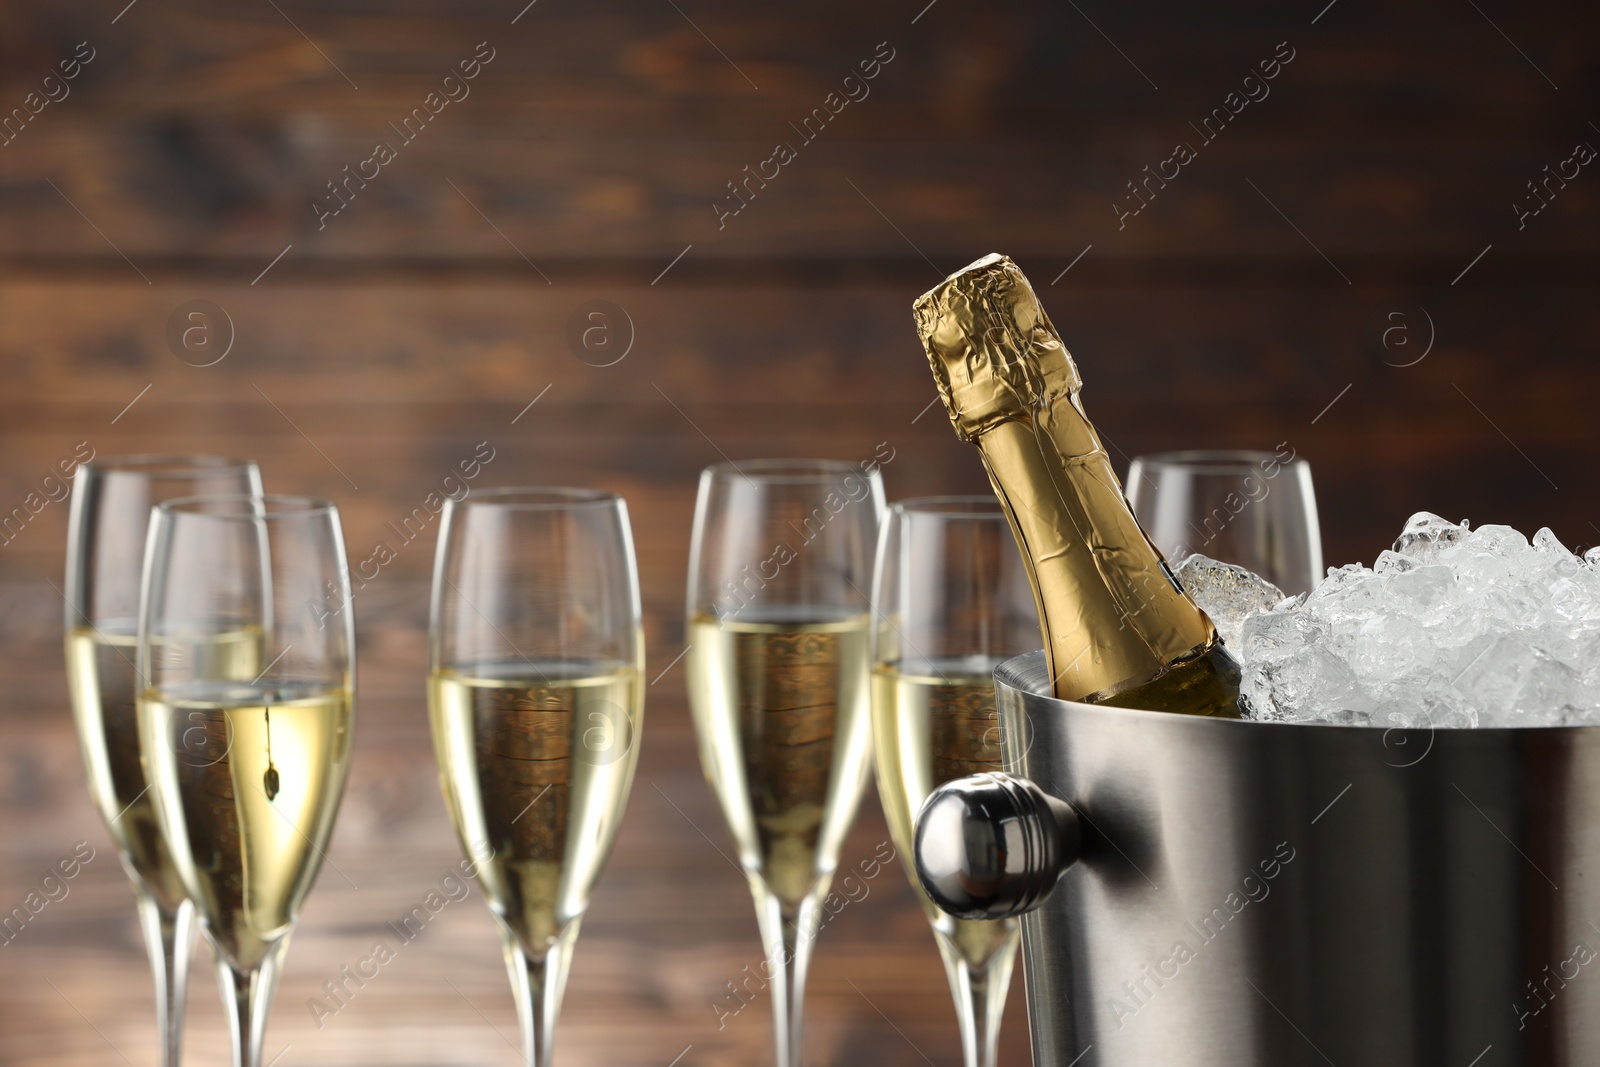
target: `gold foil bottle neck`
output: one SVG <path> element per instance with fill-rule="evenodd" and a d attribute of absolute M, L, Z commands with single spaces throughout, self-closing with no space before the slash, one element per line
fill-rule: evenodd
<path fill-rule="evenodd" d="M 1097 433 L 1081 406 L 1079 371 L 1024 275 L 1009 258 L 991 254 L 962 269 L 916 300 L 913 314 L 937 385 L 958 436 L 976 444 L 1017 541 L 1032 584 L 1056 697 L 1211 715 L 1237 715 L 1237 665 L 1220 645 L 1210 620 L 1181 589 L 1132 514 Z"/>

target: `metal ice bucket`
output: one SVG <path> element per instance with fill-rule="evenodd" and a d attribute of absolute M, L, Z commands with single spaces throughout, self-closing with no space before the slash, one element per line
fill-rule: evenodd
<path fill-rule="evenodd" d="M 995 673 L 1007 773 L 952 781 L 931 796 L 917 822 L 918 877 L 946 910 L 994 916 L 1021 913 L 1028 1007 L 1036 1065 L 1047 1067 L 1487 1067 L 1600 1064 L 1600 727 L 1412 731 L 1224 721 L 1089 705 L 1052 698 L 1042 651 L 1007 660 Z"/>

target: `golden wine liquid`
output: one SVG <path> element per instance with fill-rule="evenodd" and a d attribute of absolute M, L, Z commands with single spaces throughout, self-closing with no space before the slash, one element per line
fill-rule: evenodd
<path fill-rule="evenodd" d="M 800 608 L 787 617 L 724 620 L 700 615 L 690 621 L 688 687 L 705 774 L 716 793 L 736 841 L 745 871 L 759 874 L 784 907 L 791 910 L 834 873 L 840 845 L 851 824 L 870 770 L 871 739 L 868 682 L 868 616 L 807 618 Z"/>
<path fill-rule="evenodd" d="M 137 636 L 126 626 L 78 627 L 66 636 L 66 658 L 73 711 L 93 801 L 101 813 L 128 874 L 170 911 L 185 899 L 185 891 L 161 831 L 141 758 L 137 717 L 136 668 Z M 246 680 L 259 673 L 260 631 L 240 631 L 197 646 L 205 662 L 202 669 L 210 676 Z"/>
<path fill-rule="evenodd" d="M 434 671 L 429 679 L 430 718 L 441 783 L 455 826 L 492 910 L 530 956 L 541 957 L 583 912 L 612 848 L 634 777 L 643 712 L 643 688 L 637 670 L 630 666 L 582 661 L 490 664 Z"/>
<path fill-rule="evenodd" d="M 938 909 L 923 893 L 908 859 L 914 854 L 914 818 L 933 789 L 955 778 L 1001 770 L 1000 732 L 991 670 L 1000 661 L 982 656 L 933 661 L 912 673 L 903 673 L 896 664 L 878 664 L 873 673 L 873 721 L 879 794 L 894 844 L 933 927 L 949 941 L 964 963 L 981 968 L 997 951 L 1010 951 L 1019 933 L 1017 920 L 979 921 L 957 919 Z"/>
<path fill-rule="evenodd" d="M 323 860 L 347 774 L 351 752 L 352 695 L 349 689 L 310 684 L 201 682 L 158 693 L 148 690 L 139 708 L 141 738 L 156 804 L 181 879 L 209 932 L 224 954 L 241 969 L 255 965 L 275 941 L 288 934 Z"/>

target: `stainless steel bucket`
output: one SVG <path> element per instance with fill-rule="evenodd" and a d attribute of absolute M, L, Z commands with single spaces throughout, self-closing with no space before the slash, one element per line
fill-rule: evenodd
<path fill-rule="evenodd" d="M 1041 651 L 1005 661 L 995 673 L 1007 774 L 963 779 L 933 793 L 918 820 L 916 861 L 923 884 L 947 910 L 989 916 L 1023 911 L 1024 962 L 1035 1063 L 1041 1067 L 1485 1067 L 1600 1064 L 1600 727 L 1411 731 L 1224 721 L 1087 705 L 1052 698 Z"/>

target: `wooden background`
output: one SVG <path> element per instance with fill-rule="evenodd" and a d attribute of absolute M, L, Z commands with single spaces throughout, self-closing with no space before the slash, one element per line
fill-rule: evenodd
<path fill-rule="evenodd" d="M 624 492 L 633 511 L 650 629 L 649 727 L 626 826 L 581 938 L 559 1040 L 563 1064 L 691 1066 L 771 1062 L 765 1002 L 718 1025 L 709 1004 L 759 953 L 742 879 L 720 856 L 726 835 L 695 761 L 682 687 L 682 595 L 695 473 L 726 454 L 867 457 L 887 441 L 890 497 L 983 488 L 975 454 L 950 434 L 910 325 L 909 302 L 946 272 L 997 249 L 1028 269 L 1083 368 L 1088 408 L 1121 458 L 1166 447 L 1291 447 L 1314 464 L 1329 562 L 1372 558 L 1415 509 L 1555 531 L 1577 548 L 1600 541 L 1593 499 L 1600 179 L 1587 166 L 1519 229 L 1528 183 L 1600 138 L 1593 7 L 1426 0 L 1399 8 L 1354 0 L 1191 4 L 737 3 L 721 0 L 357 2 L 149 0 L 56 4 L 0 4 L 0 108 L 9 113 L 85 40 L 95 58 L 0 151 L 0 513 L 15 506 L 82 441 L 101 454 L 186 449 L 257 457 L 270 489 L 332 496 L 343 508 L 352 560 L 361 560 L 481 440 L 497 451 L 478 484 L 591 484 Z M 302 918 L 267 1039 L 280 1064 L 512 1064 L 515 1023 L 489 917 L 477 899 L 454 905 L 320 1030 L 305 1001 L 424 896 L 455 857 L 427 746 L 422 683 L 431 532 L 403 549 L 359 598 L 361 694 L 356 763 L 330 859 Z M 86 838 L 100 854 L 0 955 L 0 1063 L 155 1064 L 150 994 L 129 891 L 87 797 L 70 727 L 59 648 L 65 504 L 50 504 L 0 551 L 0 911 L 20 902 L 48 865 Z M 958 1064 L 954 1025 L 934 949 L 898 870 L 890 868 L 822 936 L 811 985 L 808 1064 Z M 310 203 L 482 43 L 494 60 L 322 230 Z M 883 42 L 895 58 L 745 209 L 719 229 L 713 205 L 807 115 Z M 633 342 L 621 362 L 598 368 L 568 348 L 568 318 L 593 298 L 625 309 Z M 1282 43 L 1295 57 L 1211 144 L 1192 129 Z M 189 1033 L 190 1062 L 223 1062 L 225 1044 L 213 983 L 197 954 Z M 215 364 L 168 342 L 168 317 L 192 299 L 219 305 Z M 1114 203 L 1181 141 L 1198 156 L 1119 229 Z M 886 833 L 869 797 L 844 862 L 866 858 Z M 1003 1063 L 1028 1061 L 1019 980 L 1003 1036 Z"/>

